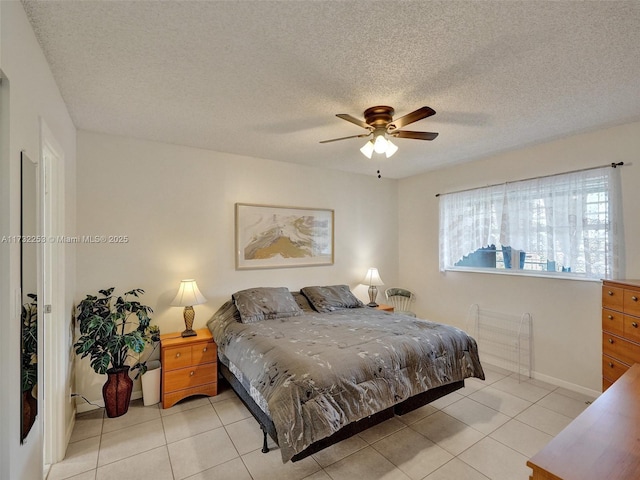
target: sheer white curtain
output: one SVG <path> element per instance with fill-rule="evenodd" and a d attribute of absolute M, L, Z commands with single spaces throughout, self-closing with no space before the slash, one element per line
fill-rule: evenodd
<path fill-rule="evenodd" d="M 440 199 L 440 269 L 444 270 L 453 266 L 465 255 L 492 244 L 506 246 L 526 252 L 544 266 L 543 270 L 564 271 L 595 278 L 612 278 L 621 275 L 621 249 L 617 239 L 622 236 L 619 170 L 609 166 L 482 188 L 444 195 Z"/>
<path fill-rule="evenodd" d="M 503 214 L 505 184 L 453 193 L 440 196 L 440 271 L 452 266 L 465 255 L 471 253 L 479 248 L 500 243 L 501 225 Z"/>

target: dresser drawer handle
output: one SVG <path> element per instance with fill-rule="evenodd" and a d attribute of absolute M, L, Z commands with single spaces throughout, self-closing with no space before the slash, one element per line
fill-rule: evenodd
<path fill-rule="evenodd" d="M 608 341 L 611 345 L 612 344 L 614 343 L 614 340 L 611 338 L 609 338 Z"/>
<path fill-rule="evenodd" d="M 178 358 L 182 355 L 181 354 L 179 351 L 178 353 L 176 353 L 175 357 Z"/>
<path fill-rule="evenodd" d="M 207 347 L 204 347 L 203 350 L 203 352 L 206 352 L 207 351 Z"/>
<path fill-rule="evenodd" d="M 609 367 L 614 368 L 614 364 L 611 362 L 608 363 Z"/>
<path fill-rule="evenodd" d="M 638 328 L 638 324 L 637 322 L 633 322 L 631 323 L 632 327 L 637 328 Z"/>
<path fill-rule="evenodd" d="M 613 316 L 612 315 L 608 315 L 608 317 L 607 318 L 611 320 L 613 319 Z"/>
<path fill-rule="evenodd" d="M 194 376 L 194 373 L 196 372 L 192 371 L 190 372 L 190 376 Z"/>
<path fill-rule="evenodd" d="M 632 301 L 636 302 L 638 301 L 638 297 L 637 296 L 633 296 L 631 297 Z"/>
<path fill-rule="evenodd" d="M 611 296 L 613 295 L 613 292 L 612 291 L 608 291 L 608 295 Z"/>

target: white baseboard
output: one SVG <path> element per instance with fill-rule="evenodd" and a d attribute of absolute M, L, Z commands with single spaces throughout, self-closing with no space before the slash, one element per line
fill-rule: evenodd
<path fill-rule="evenodd" d="M 538 380 L 582 394 L 593 397 L 598 397 L 602 392 L 585 387 L 534 371 L 531 372 L 531 377 Z M 491 365 L 517 374 L 517 368 L 515 371 L 509 364 L 503 365 L 497 365 L 496 363 L 488 362 L 483 362 L 484 364 Z M 528 371 L 524 369 L 521 369 L 521 375 L 526 378 L 528 375 Z"/>
<path fill-rule="evenodd" d="M 565 388 L 569 390 L 593 397 L 597 397 L 603 392 L 584 387 L 579 385 L 536 372 L 532 373 L 533 378 L 561 387 Z"/>

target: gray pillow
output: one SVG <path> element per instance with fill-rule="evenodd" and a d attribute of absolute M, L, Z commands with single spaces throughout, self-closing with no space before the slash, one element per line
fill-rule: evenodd
<path fill-rule="evenodd" d="M 253 323 L 269 319 L 284 318 L 294 316 L 302 315 L 302 311 L 287 288 L 285 287 L 260 287 L 239 291 L 233 294 L 232 297 L 239 312 L 242 323 Z"/>
<path fill-rule="evenodd" d="M 317 286 L 305 287 L 301 289 L 301 293 L 307 298 L 316 311 L 323 313 L 348 308 L 359 308 L 365 306 L 362 302 L 354 296 L 347 285 L 335 285 L 331 286 Z"/>
<path fill-rule="evenodd" d="M 291 292 L 292 295 L 298 305 L 303 311 L 304 312 L 313 312 L 315 311 L 313 307 L 310 303 L 308 299 L 302 293 L 298 292 Z"/>

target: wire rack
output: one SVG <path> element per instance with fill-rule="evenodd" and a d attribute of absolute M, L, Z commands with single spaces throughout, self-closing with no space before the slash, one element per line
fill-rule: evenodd
<path fill-rule="evenodd" d="M 523 374 L 531 379 L 532 367 L 532 316 L 528 313 L 523 313 L 519 315 L 499 312 L 483 309 L 477 304 L 473 304 L 469 309 L 467 323 L 469 331 L 477 342 L 481 361 L 518 373 L 518 381 Z"/>

